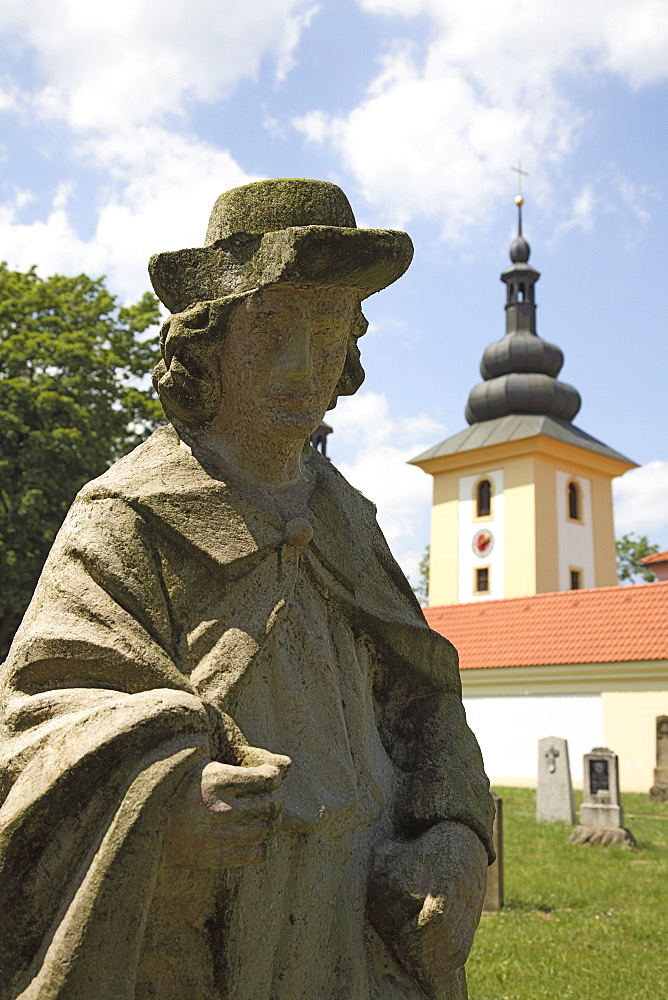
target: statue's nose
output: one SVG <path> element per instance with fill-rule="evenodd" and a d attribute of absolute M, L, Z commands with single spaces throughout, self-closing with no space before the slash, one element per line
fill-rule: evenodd
<path fill-rule="evenodd" d="M 311 334 L 310 325 L 304 321 L 297 321 L 291 328 L 290 332 L 284 343 L 284 347 L 279 360 L 278 366 L 282 374 L 292 378 L 299 377 L 310 377 L 313 372 L 311 353 Z"/>

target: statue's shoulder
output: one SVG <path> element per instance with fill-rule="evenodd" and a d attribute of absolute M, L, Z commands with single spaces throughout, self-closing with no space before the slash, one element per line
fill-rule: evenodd
<path fill-rule="evenodd" d="M 327 525 L 331 533 L 337 533 L 340 539 L 345 539 L 349 548 L 352 544 L 357 550 L 357 561 L 373 544 L 374 540 L 382 536 L 376 518 L 377 509 L 375 504 L 354 487 L 331 462 L 315 449 L 310 448 L 307 457 L 308 467 L 315 477 L 316 485 L 311 495 L 309 506 L 321 525 Z"/>
<path fill-rule="evenodd" d="M 178 435 L 170 424 L 158 428 L 142 443 L 114 464 L 104 473 L 84 486 L 78 495 L 78 500 L 83 502 L 115 497 L 130 502 L 149 498 L 165 491 L 167 484 L 172 491 L 178 490 L 181 480 L 185 481 L 183 458 L 187 455 L 180 446 Z"/>
<path fill-rule="evenodd" d="M 325 457 L 316 448 L 309 448 L 307 455 L 307 462 L 317 478 L 319 493 L 328 494 L 334 502 L 343 504 L 366 520 L 375 522 L 377 510 L 376 505 L 348 481 L 342 473 Z"/>
<path fill-rule="evenodd" d="M 376 505 L 355 488 L 326 458 L 314 450 L 309 459 L 318 477 L 318 487 L 315 501 L 311 505 L 321 520 L 327 522 L 333 550 L 338 553 L 338 560 L 343 574 L 356 581 L 357 597 L 371 615 L 396 624 L 408 624 L 429 632 L 422 610 L 407 578 L 391 552 L 376 518 Z"/>

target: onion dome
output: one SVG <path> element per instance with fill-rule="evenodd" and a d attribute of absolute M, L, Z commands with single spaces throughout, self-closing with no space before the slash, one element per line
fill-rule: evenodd
<path fill-rule="evenodd" d="M 522 233 L 522 197 L 515 200 L 518 205 L 518 234 L 511 244 L 510 253 L 511 265 L 500 275 L 507 288 L 506 315 L 506 335 L 500 340 L 489 345 L 484 353 L 480 368 L 483 381 L 471 391 L 466 410 L 466 420 L 472 424 L 512 414 L 537 414 L 571 422 L 581 407 L 579 392 L 571 386 L 556 379 L 565 361 L 559 347 L 540 338 L 536 332 L 535 285 L 541 275 L 529 264 L 530 248 Z"/>

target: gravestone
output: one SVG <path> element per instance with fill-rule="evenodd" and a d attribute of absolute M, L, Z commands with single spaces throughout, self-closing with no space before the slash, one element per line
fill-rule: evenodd
<path fill-rule="evenodd" d="M 575 809 L 569 762 L 568 744 L 566 740 L 558 737 L 545 737 L 538 742 L 538 774 L 536 808 L 536 822 L 564 822 L 575 826 Z"/>
<path fill-rule="evenodd" d="M 503 801 L 499 796 L 492 792 L 495 809 L 493 824 L 493 844 L 496 855 L 496 860 L 487 870 L 487 887 L 483 907 L 483 912 L 496 912 L 502 910 L 504 903 L 504 869 L 503 846 Z"/>
<path fill-rule="evenodd" d="M 571 843 L 598 843 L 608 846 L 614 844 L 625 846 L 631 846 L 635 844 L 633 836 L 624 826 L 624 815 L 620 800 L 618 758 L 616 754 L 607 748 L 595 748 L 583 757 L 583 801 L 580 811 L 580 823 L 571 836 Z"/>
<path fill-rule="evenodd" d="M 654 771 L 654 783 L 649 793 L 651 798 L 660 801 L 668 801 L 668 715 L 657 716 L 656 723 L 656 767 Z"/>

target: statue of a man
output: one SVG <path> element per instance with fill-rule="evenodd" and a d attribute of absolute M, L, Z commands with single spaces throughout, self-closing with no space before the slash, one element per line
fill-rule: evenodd
<path fill-rule="evenodd" d="M 223 194 L 214 207 L 205 247 L 154 256 L 149 267 L 154 287 L 172 313 L 163 328 L 155 383 L 170 423 L 79 493 L 54 546 L 3 671 L 0 753 L 0 1000 L 420 1000 L 461 1000 L 467 995 L 463 968 L 481 910 L 491 839 L 492 806 L 476 740 L 466 726 L 454 648 L 430 630 L 376 523 L 374 508 L 307 441 L 339 394 L 354 393 L 364 379 L 356 343 L 366 326 L 359 303 L 399 277 L 412 259 L 406 233 L 358 229 L 344 193 L 332 183 L 277 179 L 249 185 Z"/>

